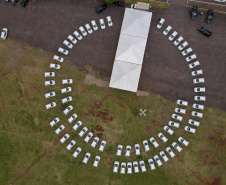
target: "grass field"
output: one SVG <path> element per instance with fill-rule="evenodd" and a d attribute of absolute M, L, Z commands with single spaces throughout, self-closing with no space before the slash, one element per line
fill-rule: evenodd
<path fill-rule="evenodd" d="M 54 87 L 44 87 L 44 81 L 51 78 L 44 78 L 44 72 L 50 71 L 49 66 L 50 62 L 55 63 L 52 59 L 53 54 L 46 52 L 41 49 L 29 47 L 12 40 L 0 41 L 0 149 L 0 184 L 37 185 L 109 185 L 159 185 L 206 184 L 211 185 L 226 184 L 225 171 L 226 158 L 225 133 L 226 113 L 218 109 L 206 108 L 204 112 L 204 117 L 201 121 L 201 125 L 197 130 L 197 134 L 190 134 L 182 130 L 193 108 L 189 106 L 179 129 L 173 129 L 176 133 L 171 137 L 162 129 L 168 122 L 176 106 L 175 102 L 169 101 L 157 95 L 151 94 L 146 97 L 138 97 L 134 94 L 105 87 L 100 88 L 95 85 L 87 85 L 83 83 L 87 72 L 80 71 L 67 60 L 61 64 L 61 68 L 53 79 L 57 82 Z M 176 157 L 172 159 L 161 167 L 151 172 L 146 159 L 151 158 L 176 140 L 181 135 L 190 142 L 187 148 L 180 145 L 184 150 L 180 153 L 174 150 Z M 72 128 L 75 122 L 70 125 L 67 121 L 68 117 L 74 112 L 78 114 L 79 118 L 94 134 L 107 141 L 107 145 L 103 153 L 98 151 L 99 143 L 95 149 L 83 141 Z M 116 159 L 120 162 L 139 161 L 143 159 L 146 163 L 147 172 L 129 175 L 112 174 L 113 164 Z M 122 144 L 124 148 L 128 144 L 132 146 L 131 158 L 116 157 L 115 153 L 118 144 Z M 151 136 L 155 137 L 160 146 L 156 149 L 150 144 L 151 151 L 145 153 L 141 142 L 145 139 L 149 140 Z M 73 78 L 72 93 L 63 95 L 60 93 L 60 89 L 67 86 L 61 84 L 62 78 Z M 61 99 L 69 95 L 73 96 L 73 102 L 61 106 Z M 141 156 L 135 157 L 134 152 L 134 146 L 137 142 L 141 145 Z M 62 112 L 69 104 L 73 105 L 74 110 L 66 117 Z M 92 164 L 96 154 L 101 156 L 99 167 L 95 169 Z M 46 110 L 44 105 L 54 100 L 57 104 L 55 109 Z M 54 132 L 60 124 L 64 124 L 66 128 L 58 137 Z M 70 139 L 62 145 L 58 140 L 66 133 L 70 133 Z M 165 144 L 156 136 L 160 131 L 170 140 Z M 77 142 L 70 152 L 66 150 L 66 146 L 72 138 Z M 86 152 L 91 152 L 91 157 L 87 165 L 83 164 L 82 160 Z M 83 149 L 77 159 L 72 157 L 73 151 L 79 146 Z M 48 123 L 56 117 L 60 117 L 60 122 L 52 128 Z M 44 94 L 51 91 L 56 91 L 56 97 L 45 99 Z M 139 115 L 139 108 L 148 109 L 146 117 Z M 93 70 L 91 73 L 99 77 Z"/>

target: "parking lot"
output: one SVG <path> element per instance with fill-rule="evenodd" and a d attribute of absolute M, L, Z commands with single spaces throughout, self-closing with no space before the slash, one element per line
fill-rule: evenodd
<path fill-rule="evenodd" d="M 226 43 L 224 39 L 226 30 L 226 15 L 220 14 L 216 14 L 212 23 L 208 25 L 205 21 L 205 14 L 198 16 L 196 20 L 191 20 L 189 17 L 190 8 L 183 6 L 179 3 L 172 4 L 166 9 L 159 9 L 153 16 L 143 64 L 139 86 L 139 90 L 146 90 L 163 96 L 168 99 L 173 100 L 180 98 L 188 100 L 192 104 L 194 94 L 191 74 L 186 62 L 177 48 L 166 38 L 162 36 L 162 30 L 156 29 L 156 24 L 160 17 L 166 18 L 164 28 L 169 24 L 186 40 L 193 49 L 199 60 L 204 73 L 207 100 L 206 105 L 219 108 L 226 110 L 226 98 L 225 100 L 226 88 L 224 85 L 226 82 L 226 66 L 225 62 L 226 54 Z M 98 19 L 111 15 L 114 26 L 105 30 L 100 30 L 88 36 L 81 41 L 73 48 L 69 54 L 70 61 L 83 69 L 90 66 L 104 76 L 110 79 L 113 64 L 123 17 L 124 9 L 120 7 L 115 7 L 110 5 L 104 14 L 96 15 L 95 8 L 104 2 L 100 0 L 93 1 L 89 0 L 85 1 L 79 0 L 78 1 L 60 0 L 49 1 L 39 0 L 24 8 L 19 5 L 14 6 L 3 1 L 0 2 L 0 27 L 7 27 L 9 30 L 9 38 L 14 39 L 51 52 L 56 53 L 59 46 L 63 46 L 62 42 L 80 26 L 84 25 L 94 19 L 98 22 Z M 201 26 L 208 27 L 213 33 L 209 39 L 200 34 L 197 30 Z"/>

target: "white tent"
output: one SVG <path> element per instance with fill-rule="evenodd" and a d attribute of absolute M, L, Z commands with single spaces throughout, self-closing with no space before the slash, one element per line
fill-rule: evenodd
<path fill-rule="evenodd" d="M 113 68 L 109 87 L 130 91 L 137 92 L 138 85 L 141 71 L 146 43 L 148 36 L 152 14 L 151 12 L 142 11 L 128 8 L 126 8 L 125 11 L 123 22 L 120 35 Z"/>

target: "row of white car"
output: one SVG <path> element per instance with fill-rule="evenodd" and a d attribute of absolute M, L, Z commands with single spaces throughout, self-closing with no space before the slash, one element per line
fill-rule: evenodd
<path fill-rule="evenodd" d="M 56 84 L 55 80 L 48 80 L 50 81 L 45 81 L 45 86 L 52 86 Z M 72 84 L 73 82 L 73 80 L 71 79 L 63 79 L 62 82 L 62 84 Z M 55 77 L 55 72 L 45 72 L 45 77 Z"/>

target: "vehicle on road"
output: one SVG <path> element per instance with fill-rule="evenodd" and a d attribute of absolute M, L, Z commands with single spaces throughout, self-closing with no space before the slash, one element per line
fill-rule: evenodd
<path fill-rule="evenodd" d="M 194 20 L 197 16 L 198 14 L 198 7 L 194 6 L 190 12 L 190 18 Z"/>
<path fill-rule="evenodd" d="M 212 22 L 214 16 L 214 12 L 213 9 L 209 9 L 207 12 L 206 21 L 208 24 Z"/>
<path fill-rule="evenodd" d="M 115 6 L 125 7 L 125 2 L 121 1 L 115 1 L 111 4 Z"/>
<path fill-rule="evenodd" d="M 30 0 L 22 0 L 21 5 L 22 7 L 26 7 L 26 6 L 29 1 Z"/>
<path fill-rule="evenodd" d="M 163 19 L 162 17 L 158 22 L 157 24 L 157 28 L 160 29 L 163 25 L 165 21 L 164 17 Z"/>
<path fill-rule="evenodd" d="M 112 21 L 111 16 L 108 16 L 106 17 L 107 21 L 109 27 L 113 26 L 113 22 Z"/>
<path fill-rule="evenodd" d="M 168 38 L 171 42 L 178 34 L 175 30 Z"/>
<path fill-rule="evenodd" d="M 168 35 L 168 34 L 172 28 L 171 26 L 167 26 L 167 28 L 163 31 L 163 35 L 166 35 L 164 36 Z"/>
<path fill-rule="evenodd" d="M 210 37 L 212 34 L 212 32 L 206 28 L 204 27 L 199 27 L 198 31 L 204 35 L 208 37 Z"/>

